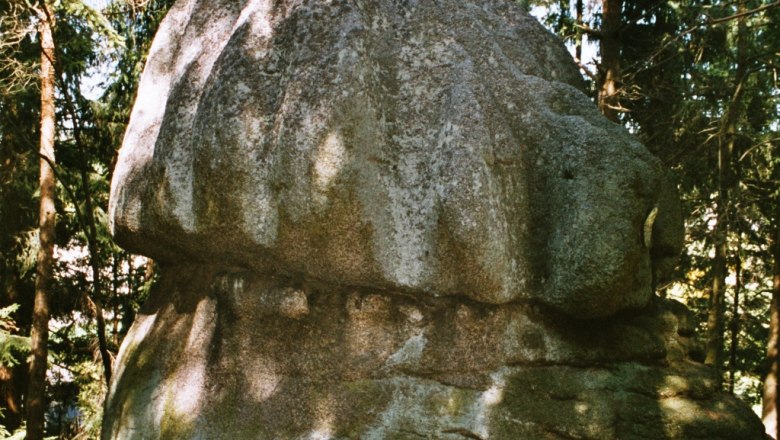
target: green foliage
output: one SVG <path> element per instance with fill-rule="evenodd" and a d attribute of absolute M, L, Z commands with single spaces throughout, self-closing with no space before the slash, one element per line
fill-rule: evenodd
<path fill-rule="evenodd" d="M 18 304 L 14 304 L 0 309 L 0 330 L 8 331 L 15 328 L 13 321 L 12 314 L 18 310 L 19 306 Z"/>
<path fill-rule="evenodd" d="M 80 432 L 72 438 L 75 440 L 82 439 L 86 440 L 100 437 L 100 433 L 103 413 L 103 403 L 105 396 L 105 382 L 103 381 L 101 368 L 99 364 L 92 362 L 85 362 L 75 367 L 77 373 L 77 383 L 79 384 L 78 407 L 80 414 Z"/>
<path fill-rule="evenodd" d="M 10 333 L 17 329 L 12 316 L 19 308 L 19 304 L 14 304 L 0 309 L 0 365 L 7 367 L 11 367 L 17 365 L 20 359 L 30 351 L 31 345 L 30 338 L 17 335 Z"/>
<path fill-rule="evenodd" d="M 39 248 L 38 229 L 33 229 L 25 231 L 19 232 L 14 238 L 18 252 L 16 256 L 16 261 L 20 275 L 26 275 L 35 268 L 37 253 Z"/>
<path fill-rule="evenodd" d="M 95 29 L 105 40 L 111 47 L 111 49 L 119 50 L 124 47 L 124 37 L 117 32 L 104 14 L 90 6 L 83 1 L 73 0 L 65 0 L 61 2 L 61 9 L 71 18 L 77 18 L 81 21 L 89 25 L 89 29 Z"/>
<path fill-rule="evenodd" d="M 112 165 L 126 125 L 139 77 L 153 34 L 173 0 L 142 2 L 111 1 L 103 11 L 91 7 L 90 1 L 62 0 L 51 3 L 56 18 L 57 118 L 57 241 L 54 291 L 51 298 L 50 382 L 47 386 L 52 414 L 58 414 L 46 430 L 63 438 L 98 438 L 105 384 L 100 365 L 94 362 L 97 345 L 95 303 L 103 303 L 109 355 L 115 354 L 152 280 L 143 269 L 145 262 L 118 249 L 109 236 L 106 213 Z M 8 367 L 23 362 L 28 349 L 33 286 L 37 253 L 37 182 L 39 162 L 37 154 L 40 98 L 37 87 L 37 67 L 40 55 L 35 27 L 37 17 L 29 2 L 0 2 L 0 219 L 0 363 Z M 104 94 L 98 99 L 89 99 L 84 84 L 99 82 Z M 91 217 L 95 218 L 94 253 L 86 251 Z M 101 283 L 94 289 L 91 265 L 96 262 Z M 18 426 L 6 425 L 1 437 L 9 436 Z M 87 194 L 93 203 L 86 206 Z M 0 425 L 7 418 L 0 414 Z M 23 396 L 15 395 L 20 404 Z"/>

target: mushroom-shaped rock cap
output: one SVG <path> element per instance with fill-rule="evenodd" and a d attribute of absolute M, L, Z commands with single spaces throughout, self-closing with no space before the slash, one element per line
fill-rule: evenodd
<path fill-rule="evenodd" d="M 458 0 L 404 1 L 181 0 L 172 8 L 154 42 L 111 187 L 110 222 L 115 237 L 125 248 L 165 261 L 215 261 L 282 276 L 381 289 L 421 296 L 459 296 L 494 304 L 526 300 L 550 305 L 575 317 L 600 317 L 644 305 L 651 295 L 654 266 L 677 251 L 682 230 L 678 208 L 659 161 L 621 127 L 603 118 L 579 88 L 581 79 L 564 46 L 512 1 L 490 0 L 473 3 Z"/>

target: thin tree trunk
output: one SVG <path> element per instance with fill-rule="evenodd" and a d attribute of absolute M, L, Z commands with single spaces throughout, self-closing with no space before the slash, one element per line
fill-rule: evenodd
<path fill-rule="evenodd" d="M 600 53 L 601 59 L 599 69 L 599 86 L 598 105 L 603 115 L 614 122 L 619 122 L 618 112 L 619 106 L 619 95 L 621 71 L 620 66 L 621 46 L 619 33 L 621 25 L 621 17 L 623 0 L 602 0 L 603 22 L 600 39 Z"/>
<path fill-rule="evenodd" d="M 127 294 L 135 298 L 138 294 L 138 287 L 142 284 L 141 279 L 144 275 L 140 272 L 140 268 L 136 269 L 131 255 L 127 253 L 123 253 L 123 257 L 127 262 L 127 271 L 126 276 Z M 135 313 L 131 304 L 130 305 L 126 299 L 121 302 L 121 317 L 122 333 L 125 334 L 134 321 Z"/>
<path fill-rule="evenodd" d="M 742 284 L 741 278 L 742 274 L 742 260 L 739 254 L 740 249 L 737 249 L 737 255 L 735 271 L 735 280 L 734 295 L 732 307 L 732 313 L 730 325 L 730 333 L 731 339 L 730 343 L 729 364 L 729 376 L 728 389 L 731 394 L 734 394 L 736 368 L 740 326 L 740 315 L 739 311 L 740 301 L 740 296 Z"/>
<path fill-rule="evenodd" d="M 12 366 L 0 365 L 0 390 L 2 401 L 3 412 L 2 417 L 2 423 L 5 428 L 12 432 L 20 426 L 22 421 L 21 406 L 21 394 L 17 388 L 16 366 Z"/>
<path fill-rule="evenodd" d="M 728 219 L 731 204 L 730 191 L 736 184 L 735 174 L 732 168 L 732 159 L 738 133 L 737 124 L 740 113 L 741 98 L 744 91 L 744 85 L 748 75 L 746 59 L 746 30 L 744 19 L 740 18 L 738 22 L 737 43 L 737 66 L 735 74 L 735 83 L 731 99 L 725 113 L 719 139 L 718 164 L 718 178 L 719 192 L 716 213 L 718 218 L 713 232 L 714 238 L 715 256 L 712 267 L 712 283 L 708 321 L 708 339 L 705 363 L 713 366 L 720 371 L 723 366 L 724 357 L 725 303 L 725 281 L 727 274 L 727 261 L 728 247 L 727 240 L 729 229 Z M 741 1 L 738 7 L 739 12 L 746 10 L 745 2 Z"/>
<path fill-rule="evenodd" d="M 720 192 L 717 210 L 717 221 L 714 232 L 715 240 L 715 258 L 713 259 L 711 272 L 712 276 L 712 283 L 710 291 L 710 301 L 708 313 L 708 334 L 705 364 L 713 366 L 720 371 L 723 365 L 723 345 L 724 339 L 725 291 L 727 245 L 726 241 L 727 235 L 727 213 L 729 200 L 724 178 L 721 177 Z M 723 156 L 725 148 L 721 148 L 720 173 L 722 175 L 727 162 Z"/>
<path fill-rule="evenodd" d="M 776 201 L 774 225 L 774 234 L 772 246 L 772 251 L 774 260 L 773 275 L 773 288 L 770 309 L 770 324 L 767 357 L 770 368 L 764 383 L 762 418 L 765 427 L 766 433 L 776 439 L 780 437 L 778 429 L 778 405 L 780 397 L 778 390 L 780 374 L 780 248 L 780 201 Z"/>
<path fill-rule="evenodd" d="M 565 24 L 565 19 L 568 13 L 568 4 L 569 0 L 559 0 L 559 6 L 560 12 L 558 18 L 558 30 L 559 32 L 563 31 Z"/>
<path fill-rule="evenodd" d="M 576 0 L 576 23 L 575 58 L 578 63 L 582 63 L 582 54 L 583 34 L 582 30 L 583 22 L 583 0 Z"/>
<path fill-rule="evenodd" d="M 87 225 L 88 248 L 90 253 L 90 265 L 92 270 L 93 282 L 93 298 L 95 307 L 97 326 L 98 345 L 104 370 L 104 376 L 108 388 L 112 374 L 112 361 L 111 356 L 108 350 L 108 345 L 106 335 L 106 327 L 102 303 L 101 292 L 101 278 L 99 262 L 99 255 L 97 245 L 97 233 L 87 172 L 84 168 L 87 164 L 82 164 L 82 168 L 80 172 L 84 194 Z"/>
<path fill-rule="evenodd" d="M 118 290 L 119 282 L 119 265 L 121 262 L 115 253 L 112 259 L 112 305 L 113 309 L 112 330 L 112 342 L 115 347 L 119 345 L 118 339 L 119 323 L 119 305 Z"/>
<path fill-rule="evenodd" d="M 53 251 L 54 247 L 56 214 L 55 207 L 55 178 L 52 166 L 54 162 L 55 120 L 55 83 L 54 56 L 55 52 L 53 34 L 54 18 L 51 10 L 44 0 L 37 11 L 39 22 L 39 36 L 41 43 L 41 65 L 40 69 L 41 97 L 40 180 L 40 190 L 39 235 L 40 246 L 37 257 L 37 261 L 31 344 L 32 361 L 30 367 L 30 379 L 26 402 L 27 424 L 27 440 L 42 440 L 44 435 L 44 416 L 46 407 L 45 394 L 46 383 L 49 310 L 48 299 L 50 294 L 53 275 Z"/>
<path fill-rule="evenodd" d="M 82 225 L 87 238 L 88 250 L 90 254 L 90 265 L 93 279 L 92 288 L 93 295 L 92 300 L 94 304 L 97 326 L 98 345 L 104 370 L 105 383 L 108 388 L 112 374 L 112 359 L 109 351 L 106 335 L 106 325 L 103 311 L 100 266 L 100 257 L 97 242 L 97 229 L 89 182 L 87 153 L 81 137 L 81 123 L 76 114 L 74 105 L 66 86 L 63 84 L 62 90 L 73 127 L 75 140 L 82 157 L 79 169 L 82 189 L 84 196 L 86 225 Z"/>
<path fill-rule="evenodd" d="M 733 126 L 736 122 L 728 122 L 727 133 L 721 136 L 718 153 L 718 197 L 716 209 L 716 222 L 713 230 L 715 255 L 711 267 L 712 284 L 710 290 L 707 329 L 707 342 L 705 364 L 711 365 L 720 371 L 723 365 L 725 320 L 725 313 L 726 305 L 725 301 L 726 289 L 725 282 L 727 275 L 727 263 L 728 247 L 727 240 L 729 228 L 728 221 L 729 216 L 731 179 L 731 162 L 733 143 Z M 736 119 L 728 114 L 727 119 Z M 728 113 L 735 114 L 735 110 Z M 732 107 L 737 103 L 732 102 Z M 723 138 L 729 136 L 728 140 Z"/>

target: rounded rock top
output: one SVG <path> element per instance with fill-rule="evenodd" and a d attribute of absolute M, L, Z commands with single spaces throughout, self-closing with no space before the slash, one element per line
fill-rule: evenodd
<path fill-rule="evenodd" d="M 578 318 L 602 317 L 647 304 L 653 278 L 679 250 L 683 229 L 676 198 L 659 161 L 621 127 L 606 120 L 581 90 L 579 72 L 562 44 L 517 5 L 506 1 L 281 1 L 182 0 L 173 7 L 154 41 L 110 190 L 110 224 L 117 241 L 130 250 L 168 262 L 217 260 L 259 272 L 341 285 L 362 286 L 422 296 L 458 296 L 493 304 L 523 301 L 545 304 Z"/>

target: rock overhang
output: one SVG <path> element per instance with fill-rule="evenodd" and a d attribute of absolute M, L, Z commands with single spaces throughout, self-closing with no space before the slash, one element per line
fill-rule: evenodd
<path fill-rule="evenodd" d="M 177 3 L 159 33 L 147 65 L 112 185 L 110 220 L 116 239 L 128 249 L 169 262 L 219 260 L 265 273 L 432 296 L 460 296 L 487 303 L 541 302 L 579 318 L 604 317 L 628 308 L 640 308 L 650 299 L 653 273 L 680 249 L 681 225 L 679 210 L 660 163 L 623 129 L 603 118 L 579 88 L 582 80 L 562 45 L 529 16 L 506 2 L 459 3 L 443 15 L 436 2 L 241 2 L 189 0 Z M 651 241 L 646 243 L 648 217 L 652 212 Z"/>

